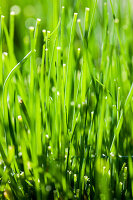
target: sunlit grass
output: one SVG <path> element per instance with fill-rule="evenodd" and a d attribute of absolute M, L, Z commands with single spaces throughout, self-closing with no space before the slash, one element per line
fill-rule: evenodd
<path fill-rule="evenodd" d="M 46 26 L 44 26 L 43 19 L 37 18 L 35 23 L 30 24 L 23 27 L 14 20 L 17 18 L 15 11 L 11 10 L 9 21 L 9 29 L 4 16 L 0 10 L 0 125 L 0 199 L 106 199 L 133 199 L 133 193 L 133 104 L 133 60 L 132 56 L 133 50 L 132 45 L 133 41 L 132 36 L 132 14 L 130 11 L 130 0 L 126 6 L 124 14 L 122 14 L 120 2 L 118 2 L 118 10 L 114 1 L 99 3 L 97 0 L 90 3 L 80 4 L 80 1 L 74 4 L 75 8 L 72 15 L 72 7 L 71 3 L 66 6 L 67 1 L 62 1 L 65 6 L 59 6 L 59 1 L 54 1 L 52 16 L 54 15 L 52 23 L 48 14 Z M 25 33 L 21 48 L 22 54 L 17 48 L 17 43 L 15 40 L 17 30 L 19 33 L 19 25 Z M 21 60 L 17 59 L 21 54 Z"/>

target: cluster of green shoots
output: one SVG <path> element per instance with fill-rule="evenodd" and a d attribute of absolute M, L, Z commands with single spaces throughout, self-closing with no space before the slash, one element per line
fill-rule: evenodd
<path fill-rule="evenodd" d="M 75 12 L 71 24 L 71 29 L 66 27 L 66 22 L 65 7 L 62 7 L 60 19 L 53 31 L 40 30 L 41 19 L 36 19 L 36 27 L 29 27 L 29 37 L 30 43 L 27 49 L 27 55 L 19 62 L 17 62 L 14 49 L 14 28 L 15 12 L 10 12 L 9 31 L 5 22 L 5 17 L 0 14 L 0 199 L 99 199 L 133 199 L 133 162 L 132 158 L 133 152 L 132 148 L 133 142 L 133 70 L 133 60 L 129 51 L 130 45 L 130 40 L 126 39 L 126 35 L 131 36 L 131 25 L 130 20 L 125 32 L 121 30 L 120 21 L 115 15 L 111 0 L 111 14 L 108 13 L 108 4 L 104 3 L 103 11 L 102 40 L 102 45 L 96 45 L 95 39 L 99 33 L 95 33 L 96 22 L 98 22 L 97 9 L 97 1 L 95 1 L 91 9 L 85 8 L 84 21 L 78 18 L 78 14 Z M 39 33 L 43 39 L 40 47 L 38 44 Z M 37 63 L 38 52 L 41 52 L 41 59 Z M 7 48 L 7 52 L 3 52 L 3 47 L 6 43 Z M 71 37 L 65 42 L 67 33 Z M 79 48 L 76 44 L 80 44 Z"/>

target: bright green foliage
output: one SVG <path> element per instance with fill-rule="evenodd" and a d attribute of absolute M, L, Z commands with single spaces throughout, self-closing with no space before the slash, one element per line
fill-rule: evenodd
<path fill-rule="evenodd" d="M 56 199 L 102 199 L 133 199 L 133 78 L 133 26 L 132 2 L 129 0 L 125 1 L 87 0 L 86 1 L 56 0 L 33 1 L 31 6 L 29 0 L 27 5 L 25 1 L 21 1 L 19 6 L 16 5 L 11 8 L 9 19 L 2 14 L 9 12 L 1 1 L 0 4 L 0 38 L 0 199 Z M 8 6 L 12 6 L 15 2 L 12 0 Z"/>

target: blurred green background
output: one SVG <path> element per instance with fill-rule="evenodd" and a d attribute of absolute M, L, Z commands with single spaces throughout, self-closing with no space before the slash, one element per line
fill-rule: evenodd
<path fill-rule="evenodd" d="M 41 56 L 41 49 L 43 41 L 41 30 L 44 29 L 49 30 L 52 32 L 56 27 L 58 23 L 61 16 L 61 9 L 63 5 L 65 8 L 65 20 L 66 24 L 65 28 L 66 30 L 64 47 L 68 47 L 68 42 L 70 38 L 70 29 L 71 29 L 73 13 L 76 12 L 78 13 L 78 16 L 81 20 L 82 28 L 84 24 L 85 7 L 90 7 L 90 20 L 93 13 L 94 4 L 94 0 L 22 0 L 24 1 L 18 0 L 0 0 L 0 5 L 2 14 L 5 15 L 5 19 L 9 27 L 9 19 L 10 11 L 14 10 L 16 14 L 15 19 L 15 38 L 14 36 L 15 44 L 15 54 L 18 61 L 28 52 L 29 48 L 29 33 L 28 26 L 35 26 L 36 18 L 41 18 L 41 25 L 39 35 L 40 33 L 38 44 L 40 50 L 38 55 Z M 89 47 L 90 45 L 90 50 L 95 59 L 96 64 L 100 64 L 99 63 L 101 56 L 101 49 L 102 43 L 104 39 L 104 24 L 105 20 L 104 13 L 104 3 L 106 2 L 108 5 L 109 20 L 108 31 L 113 34 L 113 26 L 112 13 L 110 4 L 110 0 L 99 0 L 94 18 L 94 22 L 91 33 L 90 42 Z M 112 2 L 116 18 L 119 18 L 120 37 L 126 52 L 132 56 L 133 50 L 132 45 L 128 45 L 128 50 L 125 44 L 132 44 L 133 42 L 132 34 L 133 26 L 133 8 L 131 0 L 113 0 Z M 82 44 L 79 30 L 77 25 L 77 34 L 75 42 L 76 48 L 81 48 Z M 7 51 L 6 44 L 3 48 L 3 51 Z M 129 57 L 129 62 L 131 62 L 131 57 Z M 115 37 L 114 40 L 118 40 Z M 114 42 L 110 41 L 110 44 Z M 60 42 L 58 45 L 60 46 Z M 27 45 L 27 49 L 25 48 Z"/>

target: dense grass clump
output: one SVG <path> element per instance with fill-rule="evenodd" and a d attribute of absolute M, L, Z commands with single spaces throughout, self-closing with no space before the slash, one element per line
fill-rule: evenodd
<path fill-rule="evenodd" d="M 25 1 L 19 5 L 12 6 L 13 1 L 10 2 L 10 16 L 7 14 L 9 10 L 1 3 L 0 16 L 0 199 L 39 199 L 86 199 L 133 199 L 133 78 L 133 37 L 132 39 L 133 25 L 132 2 L 128 0 L 126 6 L 124 0 L 120 1 L 81 1 L 58 0 L 53 2 L 47 1 L 41 2 L 33 2 L 34 6 L 26 3 Z"/>

